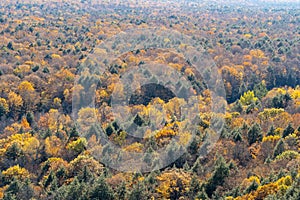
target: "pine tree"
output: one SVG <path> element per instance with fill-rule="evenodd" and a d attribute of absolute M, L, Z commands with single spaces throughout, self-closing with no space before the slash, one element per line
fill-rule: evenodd
<path fill-rule="evenodd" d="M 44 184 L 44 187 L 47 188 L 52 182 L 55 178 L 55 176 L 52 170 L 49 175 Z"/>
<path fill-rule="evenodd" d="M 66 191 L 64 194 L 65 195 L 65 199 L 68 200 L 81 199 L 81 195 L 82 197 L 85 193 L 85 188 L 83 187 L 84 185 L 79 182 L 77 177 L 75 177 L 71 184 L 67 186 Z"/>
<path fill-rule="evenodd" d="M 255 96 L 259 98 L 260 99 L 262 99 L 265 95 L 266 97 L 266 95 L 268 91 L 266 87 L 266 84 L 263 82 L 260 83 L 255 85 L 254 88 L 254 92 Z"/>
<path fill-rule="evenodd" d="M 125 200 L 126 198 L 127 193 L 126 186 L 125 182 L 122 182 L 120 186 L 117 188 L 116 195 L 115 195 L 118 200 Z"/>
<path fill-rule="evenodd" d="M 284 129 L 282 137 L 284 138 L 293 133 L 294 133 L 295 129 L 294 131 L 294 128 L 293 128 L 291 123 L 289 123 L 287 127 Z"/>
<path fill-rule="evenodd" d="M 197 159 L 191 169 L 192 171 L 193 172 L 197 174 L 198 175 L 200 175 L 203 169 L 201 164 L 200 161 L 200 157 L 198 158 Z"/>
<path fill-rule="evenodd" d="M 69 138 L 75 138 L 79 137 L 79 132 L 78 134 L 77 130 L 75 126 L 73 126 L 69 134 Z"/>
<path fill-rule="evenodd" d="M 197 195 L 196 199 L 205 200 L 206 200 L 210 199 L 206 192 L 204 188 L 202 188 L 202 189 Z"/>
<path fill-rule="evenodd" d="M 7 189 L 6 190 L 4 195 L 6 196 L 7 195 L 12 197 L 13 195 L 16 196 L 20 190 L 21 189 L 21 185 L 20 181 L 16 180 L 13 180 L 9 185 Z"/>
<path fill-rule="evenodd" d="M 243 107 L 240 101 L 237 101 L 234 105 L 233 110 L 237 112 L 242 113 L 243 111 Z"/>
<path fill-rule="evenodd" d="M 280 140 L 279 140 L 274 149 L 273 153 L 273 157 L 275 158 L 279 155 L 285 151 L 284 142 L 282 139 Z"/>
<path fill-rule="evenodd" d="M 277 133 L 275 133 L 275 129 L 274 125 L 271 125 L 271 126 L 267 133 L 267 136 L 273 136 Z"/>
<path fill-rule="evenodd" d="M 10 42 L 7 44 L 7 48 L 11 50 L 14 50 L 12 42 Z"/>
<path fill-rule="evenodd" d="M 143 118 L 142 119 L 138 113 L 136 116 L 137 117 L 135 117 L 133 122 L 138 126 L 143 126 L 145 123 L 144 119 Z"/>
<path fill-rule="evenodd" d="M 199 143 L 199 139 L 195 136 L 192 141 L 189 147 L 189 151 L 191 155 L 192 153 L 192 155 L 197 153 Z"/>
<path fill-rule="evenodd" d="M 187 161 L 186 161 L 183 166 L 183 169 L 186 171 L 190 170 L 190 167 Z"/>
<path fill-rule="evenodd" d="M 200 183 L 196 176 L 193 176 L 190 182 L 189 192 L 188 193 L 189 199 L 195 199 L 196 195 L 200 192 L 201 188 Z"/>
<path fill-rule="evenodd" d="M 15 160 L 23 154 L 23 153 L 18 144 L 17 143 L 13 143 L 7 150 L 5 153 L 5 154 L 8 159 Z"/>
<path fill-rule="evenodd" d="M 93 179 L 93 175 L 87 166 L 85 165 L 80 177 L 79 176 L 79 180 L 85 183 L 87 183 Z"/>
<path fill-rule="evenodd" d="M 249 145 L 250 145 L 258 141 L 261 141 L 263 136 L 262 137 L 261 129 L 260 125 L 256 123 L 252 126 L 251 126 L 248 132 L 248 141 Z"/>
<path fill-rule="evenodd" d="M 241 131 L 239 130 L 241 129 L 235 129 L 232 134 L 233 135 L 233 139 L 235 142 L 242 141 L 243 140 Z"/>
<path fill-rule="evenodd" d="M 142 200 L 146 199 L 146 197 L 144 193 L 145 188 L 144 184 L 139 182 L 140 183 L 137 183 L 136 187 L 135 185 L 129 196 L 128 200 Z"/>
<path fill-rule="evenodd" d="M 252 181 L 252 182 L 249 187 L 246 188 L 245 193 L 247 194 L 251 192 L 256 190 L 258 187 L 259 186 L 257 182 L 256 181 Z"/>
<path fill-rule="evenodd" d="M 215 165 L 216 166 L 214 171 L 211 177 L 205 187 L 207 195 L 208 195 L 210 198 L 215 190 L 216 190 L 217 186 L 219 186 L 223 184 L 225 180 L 225 178 L 229 176 L 229 167 L 226 163 L 224 158 L 221 155 L 216 162 Z"/>
<path fill-rule="evenodd" d="M 34 116 L 32 112 L 30 112 L 26 114 L 26 118 L 27 122 L 31 125 L 29 126 L 32 126 L 34 122 Z"/>
<path fill-rule="evenodd" d="M 104 176 L 100 176 L 97 180 L 94 187 L 93 187 L 91 192 L 90 195 L 90 199 L 99 200 L 104 200 L 102 199 L 109 200 L 113 200 L 114 198 L 113 192 L 109 185 L 106 182 L 104 178 Z"/>

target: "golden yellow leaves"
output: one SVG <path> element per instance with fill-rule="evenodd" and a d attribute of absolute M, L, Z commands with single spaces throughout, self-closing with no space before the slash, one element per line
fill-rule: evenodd
<path fill-rule="evenodd" d="M 248 33 L 243 35 L 245 36 L 243 37 L 247 38 L 251 38 L 252 36 L 252 35 Z"/>
<path fill-rule="evenodd" d="M 8 98 L 8 103 L 9 107 L 14 109 L 15 110 L 21 109 L 19 108 L 23 105 L 23 101 L 21 96 L 12 91 L 10 93 L 9 91 Z"/>
<path fill-rule="evenodd" d="M 16 145 L 22 151 L 30 155 L 35 154 L 38 149 L 40 145 L 40 143 L 38 139 L 33 136 L 29 133 L 25 133 L 21 134 L 15 134 L 5 139 L 0 140 L 0 150 L 1 154 L 5 154 L 11 146 Z"/>
<path fill-rule="evenodd" d="M 41 165 L 42 169 L 46 164 L 49 168 L 48 171 L 54 171 L 54 172 L 58 170 L 59 168 L 63 167 L 67 168 L 68 166 L 68 162 L 62 159 L 63 158 L 56 157 L 52 157 L 50 158 Z"/>
<path fill-rule="evenodd" d="M 62 130 L 64 126 L 66 127 L 70 125 L 71 124 L 71 120 L 70 116 L 62 114 L 56 109 L 50 109 L 49 112 L 44 115 L 40 117 L 40 119 L 38 123 L 41 128 L 50 129 L 50 131 L 55 132 L 59 131 L 64 132 L 63 130 Z"/>
<path fill-rule="evenodd" d="M 69 81 L 73 82 L 75 77 L 75 76 L 70 70 L 66 69 L 62 69 L 55 74 L 56 78 L 60 80 L 60 81 L 63 80 Z"/>
<path fill-rule="evenodd" d="M 281 154 L 276 157 L 275 160 L 281 160 L 285 159 L 290 160 L 295 159 L 300 157 L 300 155 L 297 151 L 291 150 L 287 150 L 289 151 L 285 151 Z"/>
<path fill-rule="evenodd" d="M 284 109 L 280 108 L 265 108 L 263 111 L 258 114 L 258 117 L 263 120 L 266 119 L 264 120 L 272 118 L 284 112 Z"/>
<path fill-rule="evenodd" d="M 58 137 L 54 136 L 50 136 L 45 139 L 45 149 L 46 153 L 50 156 L 56 157 L 60 155 L 61 152 L 64 145 L 63 144 L 63 143 Z"/>
<path fill-rule="evenodd" d="M 3 199 L 4 197 L 4 192 L 8 186 L 0 188 L 0 199 Z"/>
<path fill-rule="evenodd" d="M 179 144 L 183 146 L 188 145 L 189 142 L 191 141 L 192 137 L 191 133 L 187 132 L 183 132 L 185 133 L 180 133 L 179 136 Z"/>
<path fill-rule="evenodd" d="M 264 52 L 263 51 L 259 49 L 254 49 L 256 50 L 251 50 L 250 53 L 250 55 L 256 58 L 264 58 L 265 56 Z"/>
<path fill-rule="evenodd" d="M 95 174 L 100 175 L 103 170 L 103 165 L 101 164 L 92 157 L 85 155 L 79 155 L 78 157 L 73 160 L 69 163 L 69 171 L 73 173 L 78 173 L 83 170 L 85 166 L 88 167 L 88 168 L 91 172 Z"/>
<path fill-rule="evenodd" d="M 170 198 L 170 193 L 172 193 L 175 191 L 182 195 L 188 192 L 189 190 L 189 185 L 191 178 L 190 174 L 186 172 L 180 171 L 171 170 L 169 171 L 163 172 L 161 175 L 157 176 L 157 179 L 159 183 L 158 188 L 157 186 L 156 191 L 162 195 L 162 197 L 167 199 Z"/>
<path fill-rule="evenodd" d="M 280 140 L 281 136 L 279 135 L 274 135 L 276 136 L 269 135 L 271 136 L 267 136 L 263 137 L 262 142 L 275 142 L 279 140 Z"/>
<path fill-rule="evenodd" d="M 20 132 L 22 126 L 20 126 L 22 125 L 18 123 L 14 123 L 9 126 L 5 127 L 4 132 L 3 130 L 4 134 L 9 135 L 11 135 L 16 134 Z"/>
<path fill-rule="evenodd" d="M 80 153 L 85 150 L 85 149 L 87 146 L 87 140 L 84 138 L 79 138 L 76 140 L 71 142 L 67 145 L 67 149 L 73 150 L 74 151 L 78 153 Z"/>
<path fill-rule="evenodd" d="M 156 133 L 155 135 L 155 139 L 161 144 L 168 143 L 172 137 L 178 134 L 179 132 L 179 128 L 181 124 L 178 122 L 175 122 L 168 124 L 163 128 Z M 183 143 L 186 141 L 182 138 L 181 137 L 181 142 Z M 179 133 L 181 134 L 183 134 L 184 133 Z M 188 139 L 187 137 L 186 139 Z"/>
<path fill-rule="evenodd" d="M 21 92 L 25 91 L 23 92 L 29 92 L 34 91 L 34 87 L 33 86 L 30 82 L 26 81 L 24 81 L 20 83 L 18 87 L 18 90 Z"/>
<path fill-rule="evenodd" d="M 37 98 L 37 94 L 35 92 L 35 88 L 34 90 L 33 84 L 27 81 L 24 81 L 20 83 L 18 87 L 18 90 L 24 102 L 23 106 L 26 111 L 30 109 L 33 109 L 34 106 L 36 101 L 38 100 Z"/>
<path fill-rule="evenodd" d="M 260 182 L 260 181 L 259 177 L 255 176 L 251 176 L 248 178 L 244 179 L 242 183 L 242 187 L 245 188 L 249 187 L 254 180 L 259 186 Z"/>
<path fill-rule="evenodd" d="M 25 179 L 30 177 L 30 173 L 24 168 L 22 168 L 18 165 L 14 165 L 16 166 L 11 167 L 4 171 L 2 173 L 4 177 L 7 181 L 12 180 L 14 179 L 12 178 L 17 178 L 19 180 L 25 180 Z"/>
<path fill-rule="evenodd" d="M 118 135 L 115 135 L 113 139 L 115 143 L 121 146 L 126 140 L 127 133 L 125 131 L 121 131 Z"/>
<path fill-rule="evenodd" d="M 169 129 L 164 129 L 160 131 L 155 135 L 156 140 L 157 139 L 161 139 L 165 137 L 175 136 L 176 134 L 177 133 L 173 130 Z"/>
<path fill-rule="evenodd" d="M 143 148 L 143 144 L 136 142 L 132 144 L 127 146 L 124 148 L 123 149 L 124 151 L 131 152 L 141 153 Z"/>
<path fill-rule="evenodd" d="M 60 59 L 61 57 L 61 56 L 57 54 L 53 54 L 51 55 L 52 59 Z"/>
<path fill-rule="evenodd" d="M 23 117 L 21 121 L 21 126 L 26 130 L 30 128 L 30 125 L 25 117 Z"/>
<path fill-rule="evenodd" d="M 294 104 L 296 108 L 300 108 L 300 86 L 297 86 L 295 89 L 289 88 L 289 93 L 290 93 L 293 100 L 294 100 Z"/>
<path fill-rule="evenodd" d="M 61 106 L 61 102 L 62 102 L 60 98 L 57 97 L 53 99 L 53 103 L 55 107 L 60 107 Z"/>
<path fill-rule="evenodd" d="M 257 96 L 256 98 L 253 91 L 248 91 L 246 92 L 241 96 L 240 100 L 241 104 L 246 106 L 247 105 L 251 105 L 249 104 L 254 103 L 258 100 Z"/>
<path fill-rule="evenodd" d="M 275 193 L 280 192 L 284 193 L 292 184 L 292 180 L 291 176 L 285 176 L 276 181 L 277 182 L 272 182 L 262 186 L 258 186 L 257 190 L 243 196 L 241 196 L 234 199 L 237 200 L 242 200 L 246 199 L 248 200 L 263 199 L 267 196 L 271 194 L 277 194 Z"/>

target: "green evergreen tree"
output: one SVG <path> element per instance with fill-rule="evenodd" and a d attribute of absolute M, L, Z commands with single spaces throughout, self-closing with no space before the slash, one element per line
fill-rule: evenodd
<path fill-rule="evenodd" d="M 241 129 L 235 129 L 234 131 L 233 129 L 232 137 L 233 135 L 233 140 L 236 142 L 240 141 L 241 142 L 243 140 L 241 131 L 239 130 Z"/>
<path fill-rule="evenodd" d="M 146 196 L 144 192 L 145 191 L 145 187 L 143 183 L 138 182 L 133 188 L 133 189 L 129 195 L 129 196 L 128 200 L 142 200 L 146 199 Z"/>
<path fill-rule="evenodd" d="M 81 182 L 87 183 L 91 181 L 91 179 L 92 181 L 94 177 L 93 175 L 88 167 L 89 166 L 84 166 L 84 168 L 78 178 Z"/>
<path fill-rule="evenodd" d="M 69 138 L 75 138 L 79 137 L 79 134 L 75 126 L 74 125 L 70 131 L 69 136 Z"/>
<path fill-rule="evenodd" d="M 197 176 L 193 176 L 190 182 L 189 190 L 188 195 L 189 199 L 195 199 L 196 195 L 201 191 L 200 181 L 197 178 Z"/>
<path fill-rule="evenodd" d="M 26 114 L 26 119 L 30 125 L 31 127 L 33 125 L 34 121 L 34 116 L 32 112 L 30 112 Z"/>
<path fill-rule="evenodd" d="M 211 197 L 210 199 L 206 192 L 204 188 L 202 188 L 202 190 L 198 193 L 196 198 L 202 200 L 206 200 L 211 199 Z"/>
<path fill-rule="evenodd" d="M 7 110 L 4 106 L 5 105 L 0 104 L 0 117 L 4 116 L 5 114 L 6 116 Z"/>
<path fill-rule="evenodd" d="M 208 196 L 211 197 L 212 197 L 213 192 L 216 190 L 217 186 L 220 186 L 224 184 L 225 178 L 229 176 L 229 167 L 226 163 L 224 158 L 221 155 L 216 162 L 215 165 L 215 169 L 211 177 L 208 181 L 208 182 L 205 186 L 205 190 Z"/>
<path fill-rule="evenodd" d="M 31 186 L 30 180 L 28 179 L 27 179 L 23 182 L 18 181 L 20 180 L 13 180 L 9 185 L 4 194 L 4 199 L 12 199 L 23 200 L 27 200 L 32 198 L 34 194 L 34 192 Z"/>
<path fill-rule="evenodd" d="M 249 192 L 255 191 L 258 187 L 259 186 L 257 182 L 256 181 L 252 181 L 252 182 L 249 187 L 246 188 L 245 193 L 246 194 L 251 193 Z"/>
<path fill-rule="evenodd" d="M 203 171 L 203 167 L 201 163 L 200 162 L 200 157 L 198 157 L 191 169 L 192 171 L 193 172 L 197 174 L 198 175 L 200 175 Z"/>
<path fill-rule="evenodd" d="M 234 105 L 233 110 L 237 112 L 242 113 L 243 111 L 243 107 L 240 101 L 238 100 Z"/>
<path fill-rule="evenodd" d="M 81 199 L 84 195 L 85 193 L 85 189 L 83 184 L 80 184 L 80 183 L 77 177 L 75 177 L 73 181 L 72 180 L 71 184 L 66 187 L 66 190 L 64 194 L 62 195 L 64 195 L 64 199 L 67 200 Z"/>
<path fill-rule="evenodd" d="M 255 85 L 254 88 L 254 92 L 255 96 L 259 98 L 260 99 L 262 99 L 265 95 L 266 97 L 266 95 L 268 91 L 266 87 L 266 84 L 262 82 L 260 83 Z"/>
<path fill-rule="evenodd" d="M 15 160 L 23 154 L 23 153 L 18 144 L 17 143 L 13 143 L 10 147 L 8 147 L 7 151 L 5 153 L 6 157 L 11 160 Z"/>
<path fill-rule="evenodd" d="M 195 136 L 190 144 L 189 149 L 188 149 L 190 153 L 191 155 L 192 153 L 192 155 L 197 153 L 199 142 L 200 142 L 197 136 Z"/>
<path fill-rule="evenodd" d="M 52 182 L 56 177 L 55 176 L 52 170 L 49 175 L 44 184 L 44 187 L 47 188 Z"/>
<path fill-rule="evenodd" d="M 261 128 L 259 124 L 255 123 L 255 124 L 251 126 L 248 132 L 248 141 L 249 145 L 250 145 L 258 141 L 262 141 L 263 136 L 261 132 Z"/>
<path fill-rule="evenodd" d="M 277 133 L 275 133 L 275 129 L 274 125 L 271 125 L 271 126 L 268 131 L 267 134 L 267 136 L 273 136 Z"/>
<path fill-rule="evenodd" d="M 273 157 L 275 158 L 279 155 L 285 151 L 284 141 L 282 139 L 278 141 L 274 149 L 273 153 Z"/>
<path fill-rule="evenodd" d="M 287 127 L 284 129 L 282 137 L 284 138 L 293 133 L 294 133 L 295 129 L 294 131 L 294 128 L 293 128 L 291 123 L 289 123 Z"/>
<path fill-rule="evenodd" d="M 117 189 L 115 196 L 118 200 L 125 200 L 126 198 L 127 193 L 126 186 L 125 182 L 122 182 L 121 184 Z"/>
<path fill-rule="evenodd" d="M 183 166 L 183 169 L 186 171 L 190 170 L 190 167 L 187 161 L 186 161 Z"/>
<path fill-rule="evenodd" d="M 112 125 L 111 125 L 107 126 L 107 128 L 105 130 L 106 134 L 109 136 L 114 133 L 114 129 L 113 129 Z"/>
<path fill-rule="evenodd" d="M 20 181 L 15 179 L 15 180 L 12 181 L 9 185 L 4 194 L 5 197 L 7 195 L 13 197 L 11 196 L 15 196 L 16 198 L 16 196 L 21 189 L 21 185 Z"/>
<path fill-rule="evenodd" d="M 112 200 L 114 199 L 114 195 L 112 190 L 111 188 L 106 182 L 103 175 L 97 179 L 93 188 L 89 195 L 90 199 L 99 200 L 104 200 L 102 199 L 108 200 Z"/>

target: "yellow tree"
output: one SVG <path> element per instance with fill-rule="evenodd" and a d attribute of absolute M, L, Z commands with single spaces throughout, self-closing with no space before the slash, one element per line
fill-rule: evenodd
<path fill-rule="evenodd" d="M 241 104 L 246 106 L 252 104 L 250 103 L 254 103 L 258 100 L 257 96 L 256 98 L 253 91 L 249 91 L 245 92 L 241 97 L 240 100 Z"/>
<path fill-rule="evenodd" d="M 20 165 L 16 165 L 12 167 L 11 167 L 1 173 L 3 174 L 5 180 L 7 181 L 11 181 L 15 178 L 19 179 L 20 180 L 25 180 L 25 179 L 30 177 L 30 173 L 26 169 L 19 166 Z"/>
<path fill-rule="evenodd" d="M 23 104 L 23 100 L 21 96 L 12 91 L 10 93 L 9 91 L 8 97 L 8 101 L 7 101 L 11 115 L 15 118 L 17 116 L 18 112 L 22 111 L 21 110 L 21 108 Z"/>
<path fill-rule="evenodd" d="M 37 99 L 36 100 L 37 96 L 35 90 L 32 84 L 33 83 L 31 83 L 27 81 L 24 81 L 20 83 L 18 87 L 19 92 L 23 99 L 24 103 L 23 102 L 23 107 L 25 111 L 26 112 L 32 109 L 33 109 L 34 106 Z"/>
<path fill-rule="evenodd" d="M 6 99 L 2 98 L 0 98 L 0 117 L 1 117 L 7 114 L 9 110 L 9 107 L 7 102 Z"/>
<path fill-rule="evenodd" d="M 49 156 L 56 157 L 60 156 L 61 150 L 62 152 L 62 147 L 64 146 L 63 143 L 58 137 L 54 136 L 49 136 L 51 137 L 47 137 L 45 141 L 45 150 L 46 152 Z"/>
<path fill-rule="evenodd" d="M 158 187 L 156 189 L 159 194 L 161 194 L 164 199 L 182 199 L 179 197 L 182 197 L 186 195 L 189 190 L 188 186 L 189 186 L 191 179 L 191 175 L 188 173 L 181 171 L 172 170 L 164 172 L 160 175 L 156 177 L 159 183 Z"/>

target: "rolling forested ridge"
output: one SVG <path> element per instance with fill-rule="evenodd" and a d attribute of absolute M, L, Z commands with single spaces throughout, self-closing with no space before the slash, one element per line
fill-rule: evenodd
<path fill-rule="evenodd" d="M 0 199 L 11 200 L 47 199 L 70 200 L 81 199 L 121 200 L 168 199 L 175 200 L 210 199 L 243 200 L 277 199 L 300 200 L 300 1 L 249 0 L 245 1 L 211 1 L 177 0 L 167 1 L 147 0 L 137 1 L 55 0 L 51 1 L 37 0 L 31 1 L 1 0 L 0 5 Z"/>

